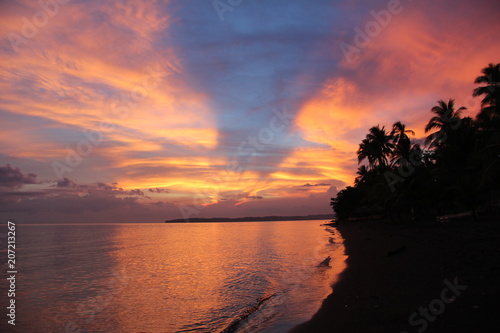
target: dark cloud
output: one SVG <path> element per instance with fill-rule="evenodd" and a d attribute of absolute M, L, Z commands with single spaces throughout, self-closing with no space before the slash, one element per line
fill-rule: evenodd
<path fill-rule="evenodd" d="M 256 199 L 259 200 L 264 198 L 265 197 L 261 196 L 250 195 L 249 192 L 233 191 L 227 191 L 219 193 L 221 196 L 220 200 L 223 201 L 238 201 L 244 199 L 248 199 L 252 200 Z"/>
<path fill-rule="evenodd" d="M 70 214 L 74 214 L 86 212 L 100 212 L 128 208 L 133 208 L 140 209 L 143 205 L 138 202 L 138 198 L 144 196 L 143 192 L 139 190 L 123 191 L 125 190 L 104 190 L 94 186 L 71 188 L 65 188 L 61 193 L 60 189 L 51 189 L 43 191 L 18 192 L 14 191 L 0 195 L 0 211 L 5 212 L 28 212 L 32 213 L 55 212 Z"/>
<path fill-rule="evenodd" d="M 126 192 L 126 194 L 134 196 L 144 196 L 144 192 L 140 191 L 142 190 L 136 189 L 135 190 L 131 190 Z"/>
<path fill-rule="evenodd" d="M 0 212 L 25 212 L 29 213 L 50 212 L 58 212 L 68 214 L 74 214 L 88 211 L 92 212 L 113 210 L 130 207 L 141 208 L 142 204 L 137 201 L 139 197 L 144 197 L 144 192 L 139 189 L 125 190 L 117 186 L 117 183 L 108 184 L 103 182 L 99 182 L 94 184 L 79 184 L 75 181 L 68 178 L 64 178 L 57 181 L 52 187 L 37 191 L 18 191 L 24 184 L 38 184 L 35 174 L 25 174 L 17 168 L 13 168 L 8 164 L 4 167 L 0 167 L 0 185 L 7 189 L 0 192 Z"/>
<path fill-rule="evenodd" d="M 261 196 L 247 196 L 244 198 L 251 199 L 263 199 L 263 197 Z"/>
<path fill-rule="evenodd" d="M 111 191 L 116 190 L 121 190 L 114 185 L 110 185 L 105 183 L 99 182 L 96 185 L 99 190 Z"/>
<path fill-rule="evenodd" d="M 99 191 L 99 192 L 108 194 L 113 195 L 123 195 L 140 196 L 144 196 L 144 192 L 139 189 L 128 190 L 124 190 L 124 189 L 117 186 L 118 185 L 117 183 L 113 183 L 109 184 L 101 182 L 95 183 L 95 187 L 92 187 L 92 186 L 87 189 L 90 191 Z"/>
<path fill-rule="evenodd" d="M 153 189 L 151 188 L 147 190 L 152 193 L 168 193 L 170 192 L 166 189 L 160 188 L 155 188 Z"/>
<path fill-rule="evenodd" d="M 8 207 L 2 207 L 2 212 L 25 212 L 34 214 L 49 213 L 80 214 L 86 212 L 103 212 L 113 210 L 118 210 L 128 208 L 140 208 L 140 204 L 137 201 L 137 197 L 130 197 L 120 198 L 110 195 L 100 195 L 90 192 L 82 195 L 64 193 L 59 195 L 45 196 L 39 195 L 32 197 L 20 199 L 19 196 L 15 196 L 16 201 L 12 200 Z"/>
<path fill-rule="evenodd" d="M 0 167 L 0 187 L 4 187 L 10 189 L 18 189 L 27 184 L 38 184 L 37 175 L 32 173 L 26 174 L 22 173 L 17 167 L 13 169 L 8 163 L 6 166 Z"/>
<path fill-rule="evenodd" d="M 176 207 L 173 203 L 160 201 L 157 201 L 152 203 L 146 204 L 150 206 L 163 207 Z"/>
<path fill-rule="evenodd" d="M 303 187 L 310 187 L 325 186 L 329 186 L 332 184 L 326 183 L 321 183 L 313 184 L 307 183 L 303 185 L 300 186 Z"/>
<path fill-rule="evenodd" d="M 78 185 L 77 183 L 72 180 L 68 178 L 64 177 L 63 179 L 57 181 L 56 187 L 61 188 L 73 187 L 77 187 Z"/>

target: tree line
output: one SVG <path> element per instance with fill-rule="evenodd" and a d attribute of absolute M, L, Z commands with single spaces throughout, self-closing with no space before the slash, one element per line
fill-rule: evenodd
<path fill-rule="evenodd" d="M 359 167 L 353 184 L 340 191 L 330 204 L 339 220 L 385 217 L 394 220 L 414 220 L 469 211 L 475 220 L 481 212 L 489 210 L 498 199 L 500 186 L 500 64 L 492 64 L 482 69 L 481 74 L 473 82 L 478 85 L 473 91 L 473 96 L 481 98 L 481 108 L 474 118 L 462 115 L 466 108 L 456 106 L 454 99 L 440 100 L 431 109 L 432 117 L 424 128 L 428 136 L 423 140 L 412 139 L 416 134 L 403 123 L 399 121 L 387 129 L 378 125 L 370 128 L 369 132 L 359 145 L 357 153 Z"/>

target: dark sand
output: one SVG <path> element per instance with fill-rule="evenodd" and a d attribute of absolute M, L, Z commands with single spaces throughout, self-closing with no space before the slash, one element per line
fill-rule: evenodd
<path fill-rule="evenodd" d="M 474 222 L 456 222 L 394 225 L 388 222 L 375 221 L 346 223 L 337 227 L 344 238 L 348 265 L 337 284 L 333 285 L 333 292 L 323 303 L 321 308 L 309 321 L 294 328 L 289 332 L 327 332 L 332 333 L 387 332 L 500 332 L 500 217 Z M 449 304 L 440 301 L 442 292 L 448 286 L 443 282 L 446 278 L 453 285 L 456 277 L 459 285 L 467 285 L 465 290 L 458 290 L 459 295 L 452 301 L 454 294 L 447 290 L 443 297 Z M 420 308 L 428 308 L 432 300 L 436 315 L 429 312 L 428 319 L 418 313 L 413 319 L 418 322 L 411 325 L 408 318 Z"/>

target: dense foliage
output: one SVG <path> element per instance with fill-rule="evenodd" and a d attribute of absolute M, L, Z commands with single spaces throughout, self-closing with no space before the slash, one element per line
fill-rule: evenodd
<path fill-rule="evenodd" d="M 371 128 L 360 144 L 357 153 L 360 166 L 354 184 L 340 191 L 336 198 L 332 198 L 331 205 L 339 219 L 373 218 L 383 216 L 399 220 L 411 220 L 448 213 L 455 213 L 467 210 L 471 211 L 476 219 L 479 209 L 486 209 L 498 195 L 500 187 L 500 64 L 491 64 L 482 70 L 482 75 L 476 78 L 475 83 L 479 85 L 473 92 L 473 96 L 482 98 L 481 108 L 475 118 L 463 117 L 464 107 L 457 107 L 453 99 L 439 101 L 431 110 L 432 116 L 425 128 L 428 135 L 424 142 L 418 143 L 411 139 L 415 133 L 400 122 L 396 122 L 389 130 L 378 125 Z"/>

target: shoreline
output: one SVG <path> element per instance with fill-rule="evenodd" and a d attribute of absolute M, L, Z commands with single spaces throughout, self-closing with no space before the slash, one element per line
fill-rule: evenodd
<path fill-rule="evenodd" d="M 333 291 L 323 302 L 321 307 L 312 318 L 288 331 L 292 333 L 315 332 L 362 332 L 481 332 L 499 328 L 495 318 L 500 313 L 498 280 L 500 282 L 500 224 L 498 216 L 476 222 L 459 221 L 446 223 L 431 222 L 411 224 L 394 224 L 384 221 L 346 222 L 336 227 L 344 239 L 347 267 L 341 274 L 339 280 L 332 287 Z M 450 292 L 454 285 L 456 296 Z M 425 311 L 433 307 L 433 312 Z"/>

